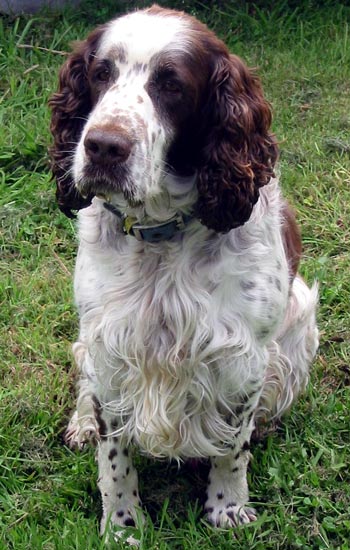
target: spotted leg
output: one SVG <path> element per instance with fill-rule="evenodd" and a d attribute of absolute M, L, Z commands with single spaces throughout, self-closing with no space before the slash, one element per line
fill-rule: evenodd
<path fill-rule="evenodd" d="M 100 439 L 98 446 L 98 469 L 99 473 L 98 484 L 101 493 L 103 512 L 101 522 L 101 534 L 104 533 L 108 525 L 117 525 L 121 527 L 130 526 L 135 526 L 136 520 L 142 519 L 141 506 L 138 490 L 138 477 L 130 455 L 130 449 L 123 442 L 121 438 L 112 435 L 117 432 L 118 422 L 102 409 L 98 408 L 96 411 L 96 416 L 99 427 Z"/>
<path fill-rule="evenodd" d="M 254 509 L 247 506 L 249 496 L 248 492 L 247 475 L 247 468 L 250 456 L 249 449 L 249 441 L 254 427 L 253 412 L 258 394 L 257 392 L 255 399 L 247 405 L 250 410 L 242 406 L 243 412 L 239 417 L 235 416 L 233 421 L 238 425 L 238 433 L 235 442 L 230 451 L 227 455 L 213 458 L 211 460 L 211 468 L 208 479 L 207 500 L 205 506 L 205 511 L 209 522 L 216 527 L 228 528 L 247 523 L 256 520 L 256 513 Z"/>

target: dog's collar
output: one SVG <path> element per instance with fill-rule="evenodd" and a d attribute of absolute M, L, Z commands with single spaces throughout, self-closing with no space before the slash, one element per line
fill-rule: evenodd
<path fill-rule="evenodd" d="M 182 231 L 185 227 L 194 217 L 193 215 L 187 215 L 178 213 L 168 220 L 159 223 L 149 224 L 139 224 L 135 218 L 123 214 L 117 207 L 108 202 L 103 202 L 103 206 L 109 211 L 116 215 L 121 222 L 123 231 L 125 234 L 134 236 L 137 240 L 154 243 L 171 239 L 177 232 Z"/>

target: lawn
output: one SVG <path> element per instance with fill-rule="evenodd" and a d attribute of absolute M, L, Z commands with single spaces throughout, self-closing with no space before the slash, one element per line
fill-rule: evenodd
<path fill-rule="evenodd" d="M 256 443 L 249 472 L 251 499 L 259 513 L 258 521 L 233 533 L 212 530 L 202 519 L 203 472 L 138 458 L 142 494 L 149 517 L 141 537 L 140 549 L 253 550 L 350 549 L 350 231 L 350 7 L 332 2 L 269 2 L 258 1 L 256 6 L 238 2 L 167 2 L 167 5 L 184 7 L 209 24 L 249 65 L 257 67 L 274 113 L 273 128 L 279 139 L 281 152 L 280 165 L 283 189 L 297 210 L 304 243 L 304 258 L 301 270 L 308 283 L 317 278 L 320 284 L 319 323 L 322 341 L 308 388 L 282 426 Z M 57 86 L 57 72 L 71 41 L 82 36 L 131 2 L 87 2 L 76 12 L 15 18 L 3 17 L 0 21 L 0 416 L 0 550 L 58 550 L 62 549 L 93 550 L 105 547 L 98 534 L 100 506 L 94 450 L 89 448 L 80 453 L 71 451 L 63 443 L 62 434 L 74 402 L 75 375 L 69 346 L 77 334 L 77 319 L 72 300 L 72 274 L 76 249 L 75 225 L 57 210 L 48 164 L 49 128 L 48 98 Z M 124 543 L 112 544 L 111 548 L 122 548 Z"/>

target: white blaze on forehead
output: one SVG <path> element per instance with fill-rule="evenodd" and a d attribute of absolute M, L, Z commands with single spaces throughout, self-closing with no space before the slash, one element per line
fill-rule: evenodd
<path fill-rule="evenodd" d="M 129 65 L 133 63 L 147 63 L 151 59 L 153 55 L 161 51 L 170 44 L 179 46 L 180 48 L 184 46 L 184 37 L 182 34 L 188 27 L 187 21 L 183 18 L 178 17 L 166 16 L 159 14 L 149 14 L 142 12 L 135 12 L 135 13 L 124 16 L 111 22 L 108 26 L 104 34 L 98 51 L 98 55 L 103 57 L 107 55 L 114 46 L 119 45 L 125 47 L 126 61 Z"/>

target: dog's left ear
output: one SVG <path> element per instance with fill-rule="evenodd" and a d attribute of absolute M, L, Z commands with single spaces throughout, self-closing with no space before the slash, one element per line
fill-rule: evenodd
<path fill-rule="evenodd" d="M 217 60 L 209 82 L 207 98 L 202 116 L 204 123 L 203 140 L 198 161 L 198 190 L 197 215 L 204 225 L 218 232 L 226 232 L 245 223 L 249 218 L 254 205 L 259 198 L 259 188 L 267 184 L 274 173 L 274 166 L 278 153 L 275 139 L 269 131 L 271 120 L 271 113 L 269 105 L 263 95 L 259 80 L 244 64 L 237 56 L 226 56 L 222 55 Z"/>

